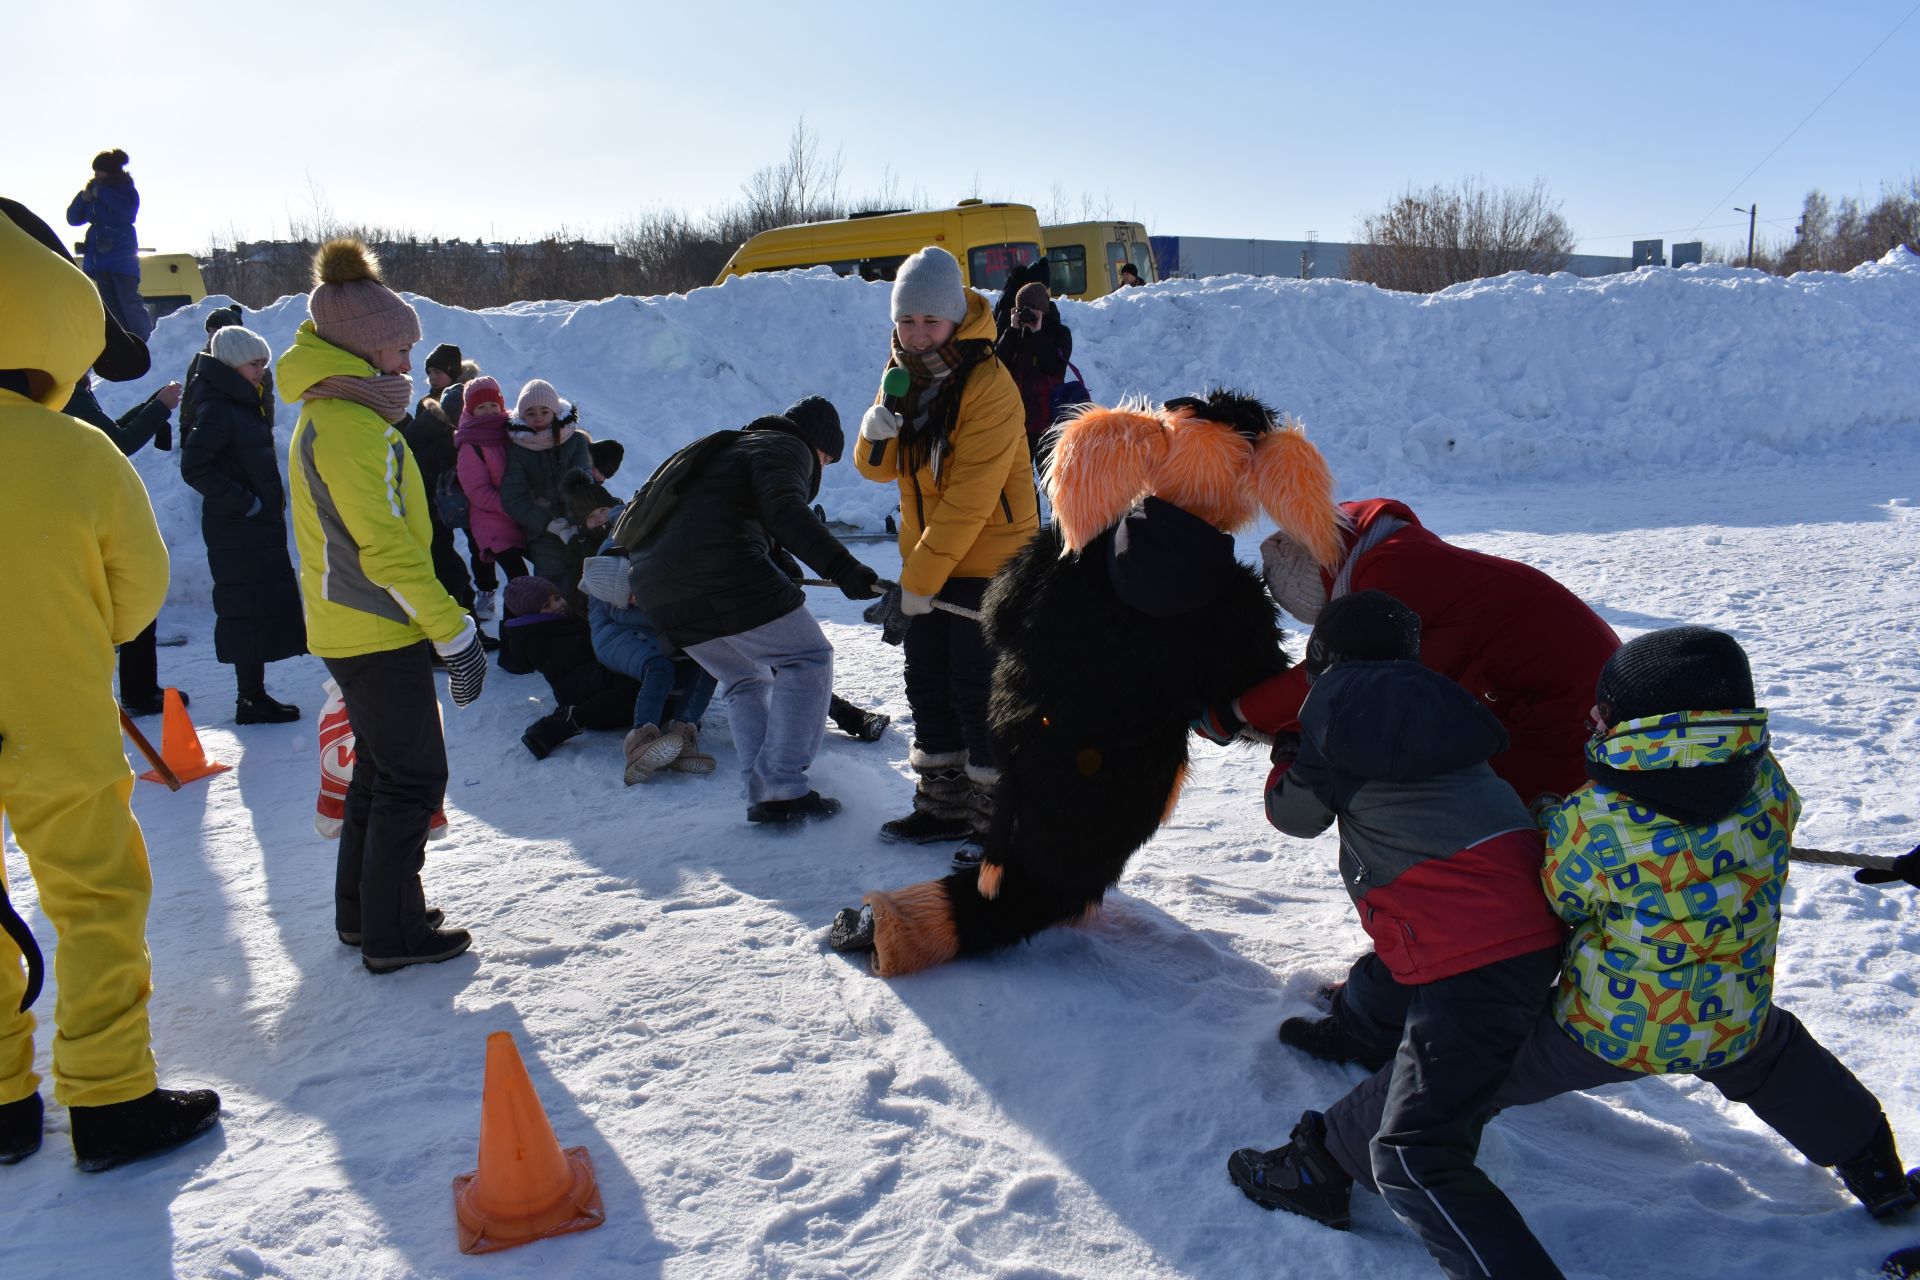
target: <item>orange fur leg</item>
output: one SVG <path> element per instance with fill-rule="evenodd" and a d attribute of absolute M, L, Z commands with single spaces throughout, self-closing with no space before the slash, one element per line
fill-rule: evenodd
<path fill-rule="evenodd" d="M 1182 765 L 1176 773 L 1159 823 L 1164 826 L 1172 819 L 1188 775 L 1189 765 Z"/>
<path fill-rule="evenodd" d="M 1005 869 L 1003 865 L 984 861 L 980 866 L 977 881 L 977 891 L 982 898 L 990 901 L 998 898 Z"/>
<path fill-rule="evenodd" d="M 940 881 L 929 881 L 890 892 L 870 891 L 863 900 L 872 908 L 875 923 L 873 965 L 876 975 L 887 978 L 905 975 L 944 963 L 956 957 L 959 948 L 957 931 L 946 890 Z"/>

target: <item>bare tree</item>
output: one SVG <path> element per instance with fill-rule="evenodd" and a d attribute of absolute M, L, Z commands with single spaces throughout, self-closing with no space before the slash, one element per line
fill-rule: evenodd
<path fill-rule="evenodd" d="M 1518 270 L 1549 274 L 1564 267 L 1575 243 L 1572 232 L 1542 180 L 1526 188 L 1489 189 L 1478 178 L 1467 178 L 1451 188 L 1408 189 L 1387 208 L 1364 219 L 1349 256 L 1348 277 L 1399 291 L 1433 292 L 1461 282 Z"/>

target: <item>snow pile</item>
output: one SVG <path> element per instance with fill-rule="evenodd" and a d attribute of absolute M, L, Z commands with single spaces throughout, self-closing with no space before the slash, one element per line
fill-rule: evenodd
<path fill-rule="evenodd" d="M 1361 496 L 1412 481 L 1515 482 L 1600 472 L 1627 491 L 1648 467 L 1714 472 L 1732 456 L 1824 453 L 1879 442 L 1871 428 L 1920 423 L 1920 362 L 1913 358 L 1920 305 L 1920 258 L 1899 250 L 1847 274 L 1811 273 L 1785 279 L 1731 267 L 1652 268 L 1598 279 L 1516 274 L 1425 296 L 1389 293 L 1346 281 L 1226 277 L 1132 289 L 1091 304 L 1061 302 L 1080 367 L 1097 400 L 1138 393 L 1158 400 L 1219 385 L 1240 386 L 1305 419 L 1348 494 Z M 746 277 L 686 295 L 525 304 L 475 313 L 416 298 L 425 334 L 415 365 L 435 343 L 454 342 L 513 395 L 527 378 L 545 377 L 581 408 L 585 428 L 630 450 L 614 491 L 628 493 L 675 447 L 817 393 L 836 403 L 850 439 L 876 390 L 886 354 L 889 287 L 818 270 Z M 183 370 L 202 340 L 212 299 L 162 320 L 153 339 L 154 373 L 141 383 L 101 388 L 102 402 L 115 413 Z M 846 458 L 826 473 L 820 499 L 833 520 L 877 530 L 894 503 L 890 490 L 864 482 Z M 139 458 L 172 544 L 193 547 L 199 538 L 195 495 L 155 479 L 169 459 L 149 451 Z M 307 314 L 298 295 L 249 316 L 248 323 L 281 352 Z M 178 568 L 175 599 L 204 599 L 208 585 L 202 565 Z M 281 405 L 283 436 L 297 413 Z"/>

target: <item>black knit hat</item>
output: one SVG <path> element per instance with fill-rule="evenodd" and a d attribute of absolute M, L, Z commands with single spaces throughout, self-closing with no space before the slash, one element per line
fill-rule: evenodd
<path fill-rule="evenodd" d="M 589 445 L 589 452 L 593 468 L 604 478 L 611 478 L 619 469 L 624 458 L 624 447 L 617 440 L 592 440 Z"/>
<path fill-rule="evenodd" d="M 209 312 L 205 320 L 205 330 L 209 335 L 223 328 L 240 326 L 244 325 L 244 313 L 241 304 L 236 302 L 225 307 L 217 308 Z"/>
<path fill-rule="evenodd" d="M 1418 660 L 1421 625 L 1419 616 L 1408 606 L 1396 598 L 1378 590 L 1364 590 L 1333 600 L 1322 609 L 1310 635 L 1304 664 L 1309 678 L 1316 678 L 1332 666 L 1347 661 Z"/>
<path fill-rule="evenodd" d="M 801 436 L 812 446 L 826 453 L 830 463 L 839 460 L 845 449 L 845 434 L 837 411 L 831 403 L 821 396 L 806 396 L 785 409 L 780 416 L 798 428 Z"/>
<path fill-rule="evenodd" d="M 1681 711 L 1743 709 L 1755 706 L 1755 695 L 1748 658 L 1730 635 L 1701 626 L 1682 626 L 1648 633 L 1620 647 L 1603 667 L 1596 695 L 1614 723 Z"/>
<path fill-rule="evenodd" d="M 458 380 L 462 371 L 463 356 L 459 346 L 448 343 L 442 343 L 435 347 L 425 360 L 424 367 L 428 370 L 438 370 L 448 375 L 450 379 Z"/>

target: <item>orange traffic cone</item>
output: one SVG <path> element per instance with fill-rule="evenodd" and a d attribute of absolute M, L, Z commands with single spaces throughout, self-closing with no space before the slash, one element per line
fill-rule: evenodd
<path fill-rule="evenodd" d="M 488 1036 L 477 1171 L 452 1180 L 461 1252 L 475 1255 L 505 1249 L 550 1236 L 591 1229 L 606 1219 L 590 1158 L 584 1146 L 561 1150 L 509 1032 L 499 1031 Z"/>
<path fill-rule="evenodd" d="M 164 692 L 164 707 L 161 757 L 181 783 L 199 780 L 230 769 L 229 765 L 209 761 L 205 755 L 193 724 L 176 688 L 169 687 Z M 159 782 L 167 781 L 155 770 L 140 775 L 143 779 Z"/>

